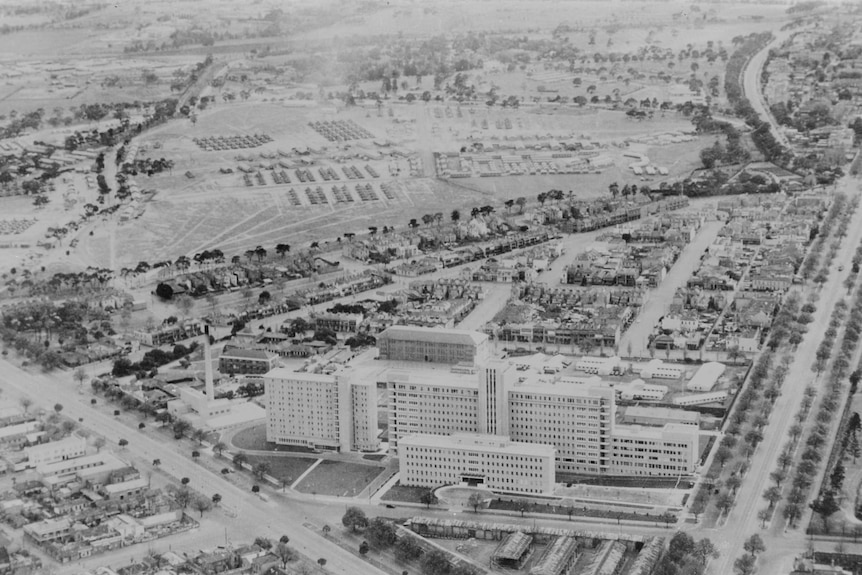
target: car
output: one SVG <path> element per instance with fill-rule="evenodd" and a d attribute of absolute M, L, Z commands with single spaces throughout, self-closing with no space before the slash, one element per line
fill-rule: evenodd
<path fill-rule="evenodd" d="M 389 509 L 395 509 L 395 506 L 391 504 L 386 504 L 385 507 Z"/>

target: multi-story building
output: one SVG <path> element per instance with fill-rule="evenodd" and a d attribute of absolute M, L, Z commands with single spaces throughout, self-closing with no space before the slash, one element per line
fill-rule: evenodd
<path fill-rule="evenodd" d="M 695 471 L 697 460 L 690 456 L 673 470 L 656 467 L 640 468 L 615 464 L 613 442 L 619 429 L 627 430 L 615 423 L 617 389 L 602 382 L 546 374 L 537 378 L 527 377 L 507 360 L 494 360 L 480 367 L 476 373 L 461 374 L 435 370 L 405 372 L 401 370 L 388 371 L 390 451 L 401 456 L 401 439 L 412 434 L 450 435 L 465 432 L 504 436 L 518 442 L 555 446 L 556 471 L 589 474 L 635 473 L 668 476 Z M 657 444 L 668 442 L 667 450 L 696 449 L 698 442 L 697 426 L 683 426 L 672 438 L 660 434 L 651 440 Z"/>
<path fill-rule="evenodd" d="M 478 433 L 477 404 L 479 391 L 476 385 L 476 377 L 473 373 L 463 374 L 444 372 L 425 372 L 393 370 L 386 374 L 389 412 L 389 446 L 392 451 L 397 450 L 398 442 L 401 437 L 414 434 L 427 434 L 448 435 L 461 432 Z"/>
<path fill-rule="evenodd" d="M 355 332 L 359 330 L 364 318 L 363 314 L 355 313 L 325 313 L 313 317 L 314 326 L 316 330 L 322 330 L 327 329 L 336 332 Z"/>
<path fill-rule="evenodd" d="M 611 437 L 610 473 L 622 475 L 669 476 L 690 474 L 698 461 L 696 428 L 694 434 L 691 425 L 669 423 L 660 428 L 644 427 L 637 425 L 617 425 Z"/>
<path fill-rule="evenodd" d="M 294 372 L 285 368 L 275 368 L 264 377 L 265 397 L 267 416 L 267 440 L 278 444 L 297 445 L 318 449 L 342 451 L 359 450 L 366 451 L 378 449 L 376 386 L 374 381 L 360 381 L 349 368 L 330 374 L 321 374 Z"/>
<path fill-rule="evenodd" d="M 264 374 L 275 368 L 277 364 L 278 355 L 262 349 L 248 349 L 233 347 L 226 347 L 222 352 L 219 358 L 219 370 L 221 373 L 244 374 Z"/>
<path fill-rule="evenodd" d="M 465 484 L 484 487 L 497 492 L 552 494 L 555 482 L 554 455 L 554 446 L 515 442 L 503 436 L 459 433 L 447 436 L 428 434 L 416 434 L 402 438 L 400 450 L 400 480 L 403 485 L 430 487 L 452 484 Z"/>
<path fill-rule="evenodd" d="M 74 435 L 61 440 L 27 447 L 25 450 L 27 457 L 29 467 L 38 467 L 44 465 L 81 457 L 85 455 L 87 443 L 86 438 Z"/>
<path fill-rule="evenodd" d="M 453 364 L 464 362 L 479 363 L 486 361 L 490 355 L 488 336 L 479 332 L 453 329 L 429 328 L 399 325 L 388 328 L 377 336 L 380 359 Z"/>

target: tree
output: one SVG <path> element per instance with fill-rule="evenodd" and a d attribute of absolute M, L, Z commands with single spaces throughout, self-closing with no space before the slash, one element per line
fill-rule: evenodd
<path fill-rule="evenodd" d="M 421 568 L 424 575 L 445 575 L 450 569 L 450 563 L 448 557 L 443 551 L 435 549 L 426 553 L 422 559 Z"/>
<path fill-rule="evenodd" d="M 209 511 L 212 507 L 212 502 L 208 499 L 204 497 L 196 497 L 192 502 L 192 506 L 195 510 L 199 511 L 201 518 L 203 516 L 204 512 Z"/>
<path fill-rule="evenodd" d="M 515 199 L 515 204 L 518 205 L 519 209 L 519 213 L 523 213 L 524 207 L 526 203 L 526 198 L 524 197 L 519 197 Z"/>
<path fill-rule="evenodd" d="M 269 474 L 270 470 L 270 466 L 267 462 L 262 462 L 257 464 L 253 466 L 252 472 L 253 476 L 259 480 L 263 480 L 265 475 Z"/>
<path fill-rule="evenodd" d="M 281 560 L 283 568 L 286 568 L 287 563 L 295 560 L 297 556 L 295 550 L 291 547 L 285 543 L 280 542 L 275 546 L 274 554 Z"/>
<path fill-rule="evenodd" d="M 757 514 L 758 519 L 761 523 L 761 527 L 762 529 L 766 527 L 766 524 L 769 519 L 771 515 L 770 509 L 760 509 Z"/>
<path fill-rule="evenodd" d="M 191 457 L 196 461 L 200 456 L 201 455 L 199 451 L 195 450 L 193 450 L 191 454 Z"/>
<path fill-rule="evenodd" d="M 213 445 L 212 449 L 214 453 L 218 456 L 221 456 L 223 452 L 227 449 L 227 445 L 224 442 L 220 441 Z"/>
<path fill-rule="evenodd" d="M 78 367 L 73 373 L 73 378 L 77 383 L 80 388 L 87 376 L 86 372 L 83 367 Z"/>
<path fill-rule="evenodd" d="M 744 543 L 744 548 L 746 552 L 751 554 L 752 556 L 756 557 L 758 553 L 764 552 L 766 549 L 764 542 L 759 534 L 752 534 Z"/>
<path fill-rule="evenodd" d="M 387 548 L 394 544 L 396 540 L 396 532 L 392 523 L 382 518 L 378 517 L 370 521 L 365 531 L 365 535 L 372 546 L 383 549 Z"/>
<path fill-rule="evenodd" d="M 268 550 L 272 549 L 273 545 L 272 541 L 270 539 L 263 537 L 256 537 L 253 544 L 261 548 L 261 549 Z"/>
<path fill-rule="evenodd" d="M 745 554 L 735 560 L 734 565 L 734 571 L 739 575 L 752 575 L 755 570 L 755 557 L 749 554 Z"/>
<path fill-rule="evenodd" d="M 702 565 L 706 565 L 707 560 L 711 558 L 719 558 L 720 553 L 715 545 L 711 541 L 709 538 L 705 538 L 698 541 L 695 545 L 692 554 L 695 557 L 700 561 Z"/>
<path fill-rule="evenodd" d="M 222 500 L 222 496 L 217 493 L 212 496 L 212 502 L 214 505 L 218 505 L 221 501 Z"/>
<path fill-rule="evenodd" d="M 723 468 L 727 461 L 733 457 L 733 452 L 725 445 L 721 445 L 716 452 L 715 457 L 719 464 Z"/>
<path fill-rule="evenodd" d="M 405 536 L 398 540 L 395 546 L 395 554 L 397 558 L 403 561 L 408 561 L 416 559 L 421 553 L 421 549 L 413 537 Z"/>
<path fill-rule="evenodd" d="M 157 468 L 160 467 L 161 463 L 160 459 L 158 458 L 157 458 L 153 460 L 152 465 Z"/>
<path fill-rule="evenodd" d="M 681 563 L 683 559 L 695 551 L 695 541 L 691 536 L 679 530 L 670 540 L 668 548 L 668 554 L 672 562 L 677 563 Z"/>
<path fill-rule="evenodd" d="M 98 453 L 102 447 L 106 444 L 106 442 L 105 438 L 101 437 L 96 437 L 93 442 L 94 447 L 96 447 L 97 451 Z"/>
<path fill-rule="evenodd" d="M 125 439 L 120 439 L 118 443 L 118 444 L 120 448 L 124 448 L 128 445 L 128 441 Z"/>
<path fill-rule="evenodd" d="M 327 561 L 325 558 L 319 558 L 317 561 L 318 565 L 322 568 L 326 565 Z"/>
<path fill-rule="evenodd" d="M 782 496 L 780 487 L 774 485 L 766 489 L 763 494 L 764 499 L 767 500 L 770 509 L 774 507 L 776 503 L 780 500 Z"/>
<path fill-rule="evenodd" d="M 187 486 L 183 485 L 174 493 L 174 497 L 176 501 L 182 508 L 186 508 L 191 501 L 191 492 Z"/>
<path fill-rule="evenodd" d="M 146 425 L 144 422 L 140 422 L 138 425 L 138 429 L 142 431 L 145 429 Z"/>
<path fill-rule="evenodd" d="M 437 505 L 438 500 L 433 490 L 429 489 L 421 494 L 420 498 L 420 502 L 426 505 L 426 508 L 430 508 L 431 505 Z"/>
<path fill-rule="evenodd" d="M 188 477 L 185 477 L 181 478 L 181 484 L 185 486 L 189 484 L 190 482 L 190 478 Z"/>
<path fill-rule="evenodd" d="M 284 534 L 279 538 L 279 542 L 284 543 L 289 543 L 290 539 L 288 535 Z"/>
<path fill-rule="evenodd" d="M 477 513 L 479 508 L 484 502 L 481 493 L 472 493 L 468 499 L 468 505 L 474 508 L 474 513 Z"/>
<path fill-rule="evenodd" d="M 838 511 L 840 507 L 834 496 L 834 493 L 830 490 L 826 490 L 820 497 L 810 504 L 811 509 L 821 517 L 824 531 L 828 534 L 829 532 L 829 517 L 833 514 Z"/>
<path fill-rule="evenodd" d="M 32 404 L 32 400 L 27 397 L 24 397 L 19 400 L 20 405 L 24 408 L 25 413 L 27 413 L 29 408 Z"/>
<path fill-rule="evenodd" d="M 364 528 L 368 526 L 369 522 L 364 512 L 357 507 L 348 507 L 342 519 L 342 523 L 345 527 L 349 527 L 354 532 L 359 528 Z"/>
<path fill-rule="evenodd" d="M 781 484 L 785 480 L 787 476 L 787 472 L 783 469 L 777 469 L 770 473 L 770 477 L 776 484 L 776 486 L 780 488 Z"/>
<path fill-rule="evenodd" d="M 234 456 L 233 461 L 236 468 L 238 469 L 242 469 L 244 464 L 248 463 L 248 457 L 243 453 L 239 453 Z"/>
<path fill-rule="evenodd" d="M 733 499 L 729 492 L 723 491 L 718 497 L 716 501 L 716 507 L 723 513 L 727 513 L 730 509 L 733 503 Z"/>
<path fill-rule="evenodd" d="M 58 404 L 55 404 L 53 410 L 54 408 L 55 413 L 59 415 L 59 414 L 63 409 L 64 408 L 62 404 L 56 403 Z"/>
<path fill-rule="evenodd" d="M 172 428 L 174 435 L 175 439 L 179 439 L 188 432 L 192 425 L 187 421 L 183 419 L 179 419 L 173 423 Z"/>
<path fill-rule="evenodd" d="M 359 551 L 360 555 L 364 557 L 368 552 L 370 548 L 368 542 L 366 541 L 362 541 L 359 547 Z"/>

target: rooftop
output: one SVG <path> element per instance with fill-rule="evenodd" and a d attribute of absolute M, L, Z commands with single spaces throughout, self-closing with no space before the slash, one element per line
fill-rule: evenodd
<path fill-rule="evenodd" d="M 459 433 L 446 436 L 433 434 L 414 434 L 406 436 L 399 440 L 399 446 L 415 445 L 448 448 L 469 448 L 478 451 L 501 453 L 506 453 L 514 455 L 531 455 L 554 458 L 556 451 L 555 446 L 512 441 L 506 436 L 464 433 Z"/>
<path fill-rule="evenodd" d="M 387 337 L 404 340 L 468 345 L 478 345 L 483 343 L 488 340 L 488 335 L 479 332 L 466 330 L 439 328 L 429 328 L 414 326 L 403 326 L 399 325 L 389 327 L 378 336 L 378 340 Z"/>

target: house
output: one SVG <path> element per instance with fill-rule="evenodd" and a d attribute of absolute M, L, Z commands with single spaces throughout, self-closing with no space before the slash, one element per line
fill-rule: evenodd
<path fill-rule="evenodd" d="M 226 346 L 219 358 L 219 371 L 223 373 L 242 374 L 264 374 L 276 367 L 277 363 L 278 355 L 262 349 L 248 349 Z"/>

